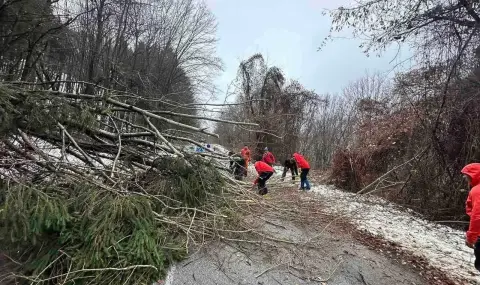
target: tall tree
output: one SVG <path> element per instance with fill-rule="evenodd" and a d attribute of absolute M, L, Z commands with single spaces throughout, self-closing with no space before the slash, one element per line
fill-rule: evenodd
<path fill-rule="evenodd" d="M 21 0 L 19 1 L 3 1 L 0 5 L 0 51 L 2 79 L 7 80 L 30 80 L 35 66 L 49 45 L 49 38 L 61 29 L 72 21 L 69 18 L 65 23 L 61 23 L 53 13 L 52 2 L 47 0 Z"/>
<path fill-rule="evenodd" d="M 259 128 L 251 130 L 240 127 L 234 130 L 227 131 L 231 147 L 238 147 L 244 143 L 253 145 L 255 154 L 258 158 L 263 152 L 264 147 L 269 146 L 281 159 L 289 157 L 295 151 L 299 151 L 301 135 L 305 121 L 312 116 L 316 107 L 321 101 L 315 93 L 305 89 L 298 81 L 288 81 L 278 67 L 269 67 L 261 54 L 256 54 L 240 63 L 237 77 L 234 81 L 236 98 L 236 105 L 230 107 L 228 112 L 222 113 L 222 118 L 233 120 L 247 120 L 258 124 Z M 226 131 L 221 125 L 217 127 Z"/>
<path fill-rule="evenodd" d="M 79 92 L 90 94 L 103 94 L 108 90 L 119 90 L 134 94 L 142 99 L 124 98 L 130 104 L 146 107 L 150 110 L 168 112 L 184 112 L 192 117 L 182 117 L 182 121 L 197 126 L 196 109 L 190 106 L 199 96 L 212 88 L 212 78 L 221 68 L 221 61 L 215 56 L 216 36 L 216 20 L 203 2 L 188 0 L 173 1 L 169 0 L 149 0 L 145 1 L 119 0 L 39 1 L 20 0 L 2 2 L 0 13 L 5 16 L 0 19 L 0 27 L 6 36 L 1 38 L 0 55 L 3 59 L 0 67 L 5 81 L 18 81 L 44 82 L 40 87 L 74 93 Z M 137 115 L 123 112 L 116 115 L 130 121 L 145 124 Z M 154 124 L 161 129 L 170 127 L 163 122 L 153 120 Z"/>

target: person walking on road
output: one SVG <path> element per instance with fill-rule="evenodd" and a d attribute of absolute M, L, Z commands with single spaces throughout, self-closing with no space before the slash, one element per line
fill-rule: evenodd
<path fill-rule="evenodd" d="M 470 215 L 470 221 L 468 230 L 466 234 L 466 240 L 465 242 L 468 247 L 473 248 L 475 257 L 474 265 L 477 270 L 480 271 L 480 163 L 472 163 L 465 166 L 461 171 L 461 172 L 467 180 L 471 189 L 469 193 L 468 197 L 466 201 L 466 212 L 469 217 Z"/>
<path fill-rule="evenodd" d="M 298 153 L 294 153 L 293 156 L 298 166 L 301 170 L 300 179 L 300 189 L 298 190 L 310 190 L 310 184 L 307 177 L 310 169 L 310 166 L 308 162 L 302 155 Z"/>
<path fill-rule="evenodd" d="M 254 165 L 258 175 L 257 179 L 254 182 L 254 186 L 257 185 L 258 187 L 258 194 L 263 195 L 267 194 L 268 190 L 266 185 L 266 181 L 272 176 L 274 171 L 272 167 L 266 163 L 262 161 L 256 161 Z"/>

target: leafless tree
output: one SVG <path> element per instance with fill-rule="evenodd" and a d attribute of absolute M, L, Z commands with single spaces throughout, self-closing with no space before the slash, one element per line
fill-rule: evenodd
<path fill-rule="evenodd" d="M 379 115 L 389 111 L 393 99 L 390 95 L 388 78 L 378 73 L 372 74 L 367 73 L 365 76 L 348 84 L 343 90 L 341 94 L 330 94 L 325 96 L 325 103 L 318 106 L 312 119 L 304 121 L 302 140 L 302 151 L 307 154 L 314 165 L 321 168 L 328 168 L 331 164 L 332 156 L 336 149 L 356 147 L 363 136 L 368 134 L 360 134 L 354 130 L 361 125 L 367 123 L 375 118 L 371 117 L 375 114 Z"/>
<path fill-rule="evenodd" d="M 288 81 L 278 67 L 269 67 L 261 54 L 256 54 L 241 63 L 234 83 L 237 105 L 230 107 L 229 112 L 222 114 L 224 118 L 232 117 L 257 123 L 260 127 L 256 129 L 239 128 L 234 130 L 230 130 L 232 147 L 238 148 L 244 144 L 252 145 L 257 158 L 262 154 L 264 147 L 268 146 L 276 153 L 279 159 L 290 157 L 293 152 L 299 151 L 302 132 L 304 123 L 313 116 L 316 108 L 322 101 L 314 92 L 307 90 L 297 81 Z"/>
<path fill-rule="evenodd" d="M 478 124 L 474 123 L 477 117 L 478 93 L 478 48 L 480 44 L 480 5 L 478 1 L 464 0 L 424 1 L 420 0 L 398 1 L 385 0 L 367 1 L 362 0 L 349 7 L 343 7 L 329 12 L 332 18 L 332 35 L 346 28 L 352 29 L 354 36 L 364 39 L 362 47 L 366 53 L 379 52 L 392 45 L 408 45 L 414 53 L 415 68 L 396 76 L 390 90 L 393 100 L 388 113 L 378 102 L 364 101 L 365 111 L 372 123 L 365 128 L 356 130 L 361 142 L 374 145 L 369 158 L 360 155 L 366 152 L 366 148 L 360 149 L 343 156 L 348 161 L 340 174 L 347 174 L 347 169 L 356 169 L 355 179 L 366 182 L 365 186 L 375 179 L 375 187 L 392 190 L 405 203 L 435 217 L 462 218 L 464 198 L 462 194 L 453 190 L 463 186 L 458 172 L 464 164 L 479 159 L 477 139 L 472 139 L 478 135 Z M 357 183 L 354 188 L 363 186 Z"/>

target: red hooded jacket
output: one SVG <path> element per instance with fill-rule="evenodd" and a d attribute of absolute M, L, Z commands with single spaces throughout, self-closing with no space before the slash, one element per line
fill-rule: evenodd
<path fill-rule="evenodd" d="M 480 163 L 473 163 L 467 165 L 462 169 L 461 173 L 466 175 L 470 177 L 471 179 L 470 183 L 472 187 L 471 191 L 469 193 L 466 203 L 466 212 L 470 217 L 470 222 L 469 227 L 466 238 L 469 243 L 474 244 L 477 240 L 480 235 Z"/>
<path fill-rule="evenodd" d="M 241 153 L 242 157 L 243 157 L 248 160 L 250 160 L 250 151 L 248 147 L 244 147 L 241 151 Z"/>
<path fill-rule="evenodd" d="M 266 163 L 262 161 L 256 161 L 254 165 L 257 172 L 259 174 L 266 172 L 272 172 L 274 171 L 272 167 Z"/>
<path fill-rule="evenodd" d="M 273 172 L 274 170 L 271 166 L 266 163 L 262 161 L 256 161 L 254 165 L 257 172 L 260 176 L 262 173 L 269 172 Z M 254 182 L 254 184 L 257 184 L 258 182 L 258 176 L 257 178 Z"/>
<path fill-rule="evenodd" d="M 294 153 L 293 156 L 299 168 L 304 169 L 310 169 L 310 166 L 308 162 L 303 156 L 298 153 Z"/>
<path fill-rule="evenodd" d="M 267 163 L 268 164 L 274 164 L 275 162 L 275 158 L 273 154 L 271 152 L 267 151 L 266 154 L 265 152 L 262 158 L 263 162 Z"/>

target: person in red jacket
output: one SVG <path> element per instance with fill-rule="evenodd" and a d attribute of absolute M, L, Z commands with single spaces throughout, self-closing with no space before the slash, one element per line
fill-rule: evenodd
<path fill-rule="evenodd" d="M 466 212 L 470 219 L 469 228 L 466 234 L 466 245 L 474 249 L 475 260 L 474 264 L 476 269 L 480 271 L 480 202 L 480 163 L 472 163 L 465 166 L 460 172 L 465 176 L 469 183 L 472 188 L 469 193 L 468 197 L 466 201 Z"/>
<path fill-rule="evenodd" d="M 256 161 L 254 165 L 258 175 L 257 179 L 254 181 L 254 185 L 258 185 L 258 192 L 260 195 L 264 195 L 268 193 L 268 191 L 266 185 L 266 181 L 272 176 L 274 171 L 272 167 L 266 163 L 262 161 Z"/>
<path fill-rule="evenodd" d="M 310 166 L 308 162 L 302 155 L 298 153 L 294 153 L 293 156 L 296 162 L 298 167 L 301 168 L 300 181 L 301 179 L 300 190 L 310 190 L 310 184 L 307 177 L 308 174 L 310 169 Z"/>
<path fill-rule="evenodd" d="M 268 147 L 265 147 L 264 152 L 262 159 L 262 161 L 266 163 L 272 167 L 276 160 L 273 154 L 269 151 Z"/>
<path fill-rule="evenodd" d="M 245 161 L 245 171 L 244 176 L 246 177 L 248 172 L 248 168 L 249 162 L 251 159 L 251 154 L 250 150 L 246 144 L 242 150 L 241 149 L 241 154 Z"/>

